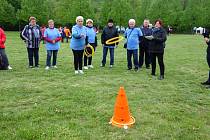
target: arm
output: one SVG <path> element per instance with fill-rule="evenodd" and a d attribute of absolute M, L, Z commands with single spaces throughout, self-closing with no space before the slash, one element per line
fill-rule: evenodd
<path fill-rule="evenodd" d="M 164 31 L 162 31 L 160 35 L 161 36 L 154 36 L 154 40 L 158 41 L 159 42 L 165 42 L 167 39 L 166 32 Z"/>
<path fill-rule="evenodd" d="M 105 44 L 105 29 L 104 29 L 101 35 L 101 44 Z"/>
<path fill-rule="evenodd" d="M 96 46 L 98 46 L 97 35 L 95 37 L 95 42 Z"/>
<path fill-rule="evenodd" d="M 119 37 L 119 34 L 117 29 L 116 28 L 115 35 L 117 37 Z M 120 43 L 118 42 L 115 44 L 118 45 Z"/>
<path fill-rule="evenodd" d="M 22 36 L 27 42 L 29 40 L 27 36 L 28 25 L 26 25 L 23 30 L 22 32 Z"/>
<path fill-rule="evenodd" d="M 72 36 L 76 39 L 81 39 L 80 33 L 79 35 L 78 32 L 75 27 L 73 27 L 72 32 Z"/>
<path fill-rule="evenodd" d="M 88 43 L 88 36 L 86 36 L 85 41 L 85 45 L 89 44 Z"/>
<path fill-rule="evenodd" d="M 47 30 L 45 30 L 44 35 L 44 39 L 46 42 L 53 43 L 53 40 L 49 39 L 48 37 Z"/>

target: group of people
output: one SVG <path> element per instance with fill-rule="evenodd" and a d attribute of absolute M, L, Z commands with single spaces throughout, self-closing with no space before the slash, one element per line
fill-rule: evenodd
<path fill-rule="evenodd" d="M 160 19 L 155 21 L 154 27 L 151 27 L 150 21 L 147 19 L 144 20 L 142 27 L 137 27 L 135 19 L 130 19 L 128 22 L 128 27 L 125 32 L 124 36 L 126 40 L 124 47 L 127 51 L 127 66 L 128 70 L 132 70 L 133 67 L 135 71 L 137 71 L 142 68 L 145 63 L 147 69 L 151 69 L 149 68 L 152 67 L 151 75 L 156 77 L 156 60 L 157 58 L 160 69 L 160 74 L 159 79 L 162 80 L 164 79 L 165 70 L 164 59 L 164 55 L 165 43 L 167 39 L 167 34 L 163 27 L 163 23 Z M 45 69 L 48 70 L 51 68 L 57 68 L 57 55 L 60 47 L 60 43 L 62 40 L 62 35 L 59 29 L 55 28 L 53 19 L 48 21 L 48 28 L 45 28 L 44 31 L 40 29 L 39 25 L 36 24 L 36 17 L 29 17 L 29 25 L 26 25 L 21 33 L 22 37 L 25 41 L 27 49 L 28 54 L 29 68 L 39 68 L 39 48 L 41 39 L 44 39 L 47 52 L 46 66 Z M 98 46 L 97 39 L 97 34 L 93 27 L 93 19 L 86 19 L 86 26 L 84 26 L 84 19 L 81 15 L 76 18 L 76 24 L 72 28 L 70 47 L 72 50 L 74 58 L 74 64 L 75 74 L 84 74 L 83 69 L 93 68 L 92 61 L 92 56 L 88 56 L 84 55 L 84 51 L 87 47 L 87 45 L 92 45 L 94 52 Z M 119 37 L 119 34 L 116 27 L 114 26 L 114 22 L 112 19 L 108 19 L 107 26 L 103 30 L 101 36 L 101 42 L 103 49 L 103 54 L 101 63 L 101 67 L 105 67 L 106 63 L 106 57 L 109 50 L 110 56 L 110 63 L 109 67 L 112 68 L 114 65 L 114 54 L 115 50 L 120 42 L 107 43 L 107 41 L 114 38 Z M 0 60 L 3 54 L 6 59 L 6 69 L 11 69 L 7 58 L 4 50 L 5 46 L 6 37 L 2 29 L 0 31 Z M 204 38 L 209 47 L 210 46 L 210 42 L 208 37 Z M 208 53 L 207 58 L 209 63 L 210 55 L 209 48 L 207 52 Z M 210 84 L 210 78 L 205 82 L 201 84 Z M 69 28 L 66 32 L 70 33 Z M 210 76 L 210 70 L 209 72 L 209 78 Z M 133 59 L 133 65 L 132 62 L 132 57 Z M 66 28 L 63 30 L 67 30 Z"/>

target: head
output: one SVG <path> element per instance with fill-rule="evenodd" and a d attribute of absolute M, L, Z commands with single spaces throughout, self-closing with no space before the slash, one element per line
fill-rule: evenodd
<path fill-rule="evenodd" d="M 30 25 L 35 26 L 36 24 L 36 18 L 34 17 L 30 17 L 29 20 Z"/>
<path fill-rule="evenodd" d="M 145 27 L 149 27 L 150 21 L 147 19 L 145 19 L 143 23 L 144 28 Z"/>
<path fill-rule="evenodd" d="M 51 27 L 51 29 L 54 28 L 54 21 L 52 19 L 48 21 L 48 25 L 50 29 Z"/>
<path fill-rule="evenodd" d="M 129 24 L 129 28 L 134 28 L 136 24 L 136 23 L 134 19 L 130 19 L 128 23 Z"/>
<path fill-rule="evenodd" d="M 114 23 L 113 25 L 114 21 L 111 19 L 109 19 L 107 23 L 108 25 L 108 27 L 113 27 Z"/>
<path fill-rule="evenodd" d="M 76 16 L 76 22 L 78 26 L 83 26 L 84 18 L 82 16 L 78 16 L 77 18 Z"/>
<path fill-rule="evenodd" d="M 158 28 L 162 27 L 163 25 L 163 24 L 162 20 L 159 19 L 155 21 L 155 27 Z"/>
<path fill-rule="evenodd" d="M 87 19 L 86 21 L 86 25 L 89 27 L 93 27 L 93 20 L 91 19 Z"/>

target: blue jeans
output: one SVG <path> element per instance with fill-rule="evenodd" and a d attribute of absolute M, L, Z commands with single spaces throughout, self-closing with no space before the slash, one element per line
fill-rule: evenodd
<path fill-rule="evenodd" d="M 132 59 L 131 61 L 133 55 L 133 60 L 135 69 L 138 69 L 139 68 L 138 57 L 138 49 L 134 50 L 127 50 L 127 63 L 128 69 L 132 69 Z"/>
<path fill-rule="evenodd" d="M 55 66 L 57 61 L 57 56 L 58 50 L 47 50 L 47 57 L 46 66 L 49 66 L 50 68 L 51 64 L 51 58 L 53 55 L 53 61 L 52 66 Z"/>
<path fill-rule="evenodd" d="M 103 55 L 102 64 L 105 65 L 106 63 L 106 58 L 108 50 L 109 48 L 110 55 L 110 65 L 114 65 L 114 48 L 110 48 L 108 46 L 104 46 L 103 49 Z"/>

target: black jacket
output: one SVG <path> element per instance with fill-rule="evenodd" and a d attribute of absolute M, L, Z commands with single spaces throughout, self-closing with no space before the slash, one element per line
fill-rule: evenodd
<path fill-rule="evenodd" d="M 154 28 L 152 34 L 154 38 L 151 42 L 150 49 L 149 49 L 151 53 L 163 53 L 164 51 L 165 45 L 166 39 L 167 41 L 167 36 L 166 31 L 162 28 Z"/>
<path fill-rule="evenodd" d="M 151 43 L 149 42 L 152 42 L 144 37 L 147 36 L 151 36 L 152 34 L 152 29 L 144 27 L 141 27 L 141 30 L 143 34 L 143 37 L 140 43 L 140 48 L 149 48 L 149 47 Z"/>
<path fill-rule="evenodd" d="M 105 27 L 101 36 L 101 43 L 107 46 L 114 46 L 116 45 L 114 44 L 107 45 L 106 42 L 106 41 L 110 39 L 115 37 L 119 37 L 119 35 L 117 29 L 115 27 L 111 27 L 111 28 L 107 26 L 108 27 Z M 119 44 L 117 43 L 116 43 L 117 46 Z"/>

